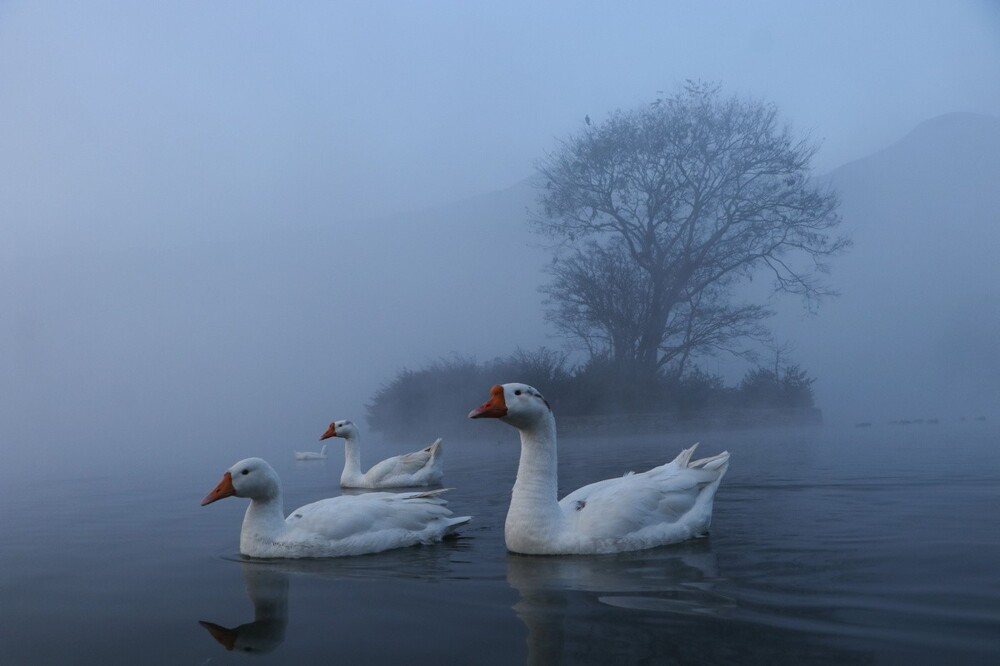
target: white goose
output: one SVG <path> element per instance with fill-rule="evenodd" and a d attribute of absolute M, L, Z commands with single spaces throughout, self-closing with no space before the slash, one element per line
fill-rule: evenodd
<path fill-rule="evenodd" d="M 325 443 L 319 452 L 313 452 L 309 451 L 303 452 L 295 451 L 294 454 L 296 460 L 325 460 L 327 457 L 327 446 Z"/>
<path fill-rule="evenodd" d="M 729 454 L 725 452 L 712 457 L 691 462 L 690 458 L 697 445 L 683 451 L 671 462 L 638 474 L 633 473 L 587 485 L 557 501 L 557 456 L 555 419 L 548 404 L 537 390 L 525 384 L 511 383 L 492 387 L 489 401 L 470 412 L 469 418 L 497 418 L 519 429 L 521 437 L 521 456 L 505 526 L 505 542 L 510 551 L 527 554 L 590 554 L 632 551 L 682 541 L 705 533 L 710 525 L 715 492 L 728 467 Z"/>
<path fill-rule="evenodd" d="M 440 438 L 424 449 L 412 453 L 391 457 L 374 465 L 366 472 L 362 473 L 359 447 L 360 437 L 357 427 L 349 420 L 333 421 L 320 439 L 324 440 L 333 437 L 343 438 L 345 442 L 345 464 L 341 479 L 341 486 L 347 488 L 391 488 L 439 485 L 443 478 L 443 453 Z"/>
<path fill-rule="evenodd" d="M 243 521 L 240 540 L 240 552 L 246 556 L 260 558 L 336 557 L 374 553 L 424 543 L 436 542 L 470 520 L 470 516 L 454 517 L 439 495 L 447 489 L 408 493 L 376 493 L 328 498 L 297 508 L 286 519 L 284 515 L 280 480 L 272 467 L 261 458 L 248 458 L 237 463 L 224 473 L 222 482 L 200 502 L 203 506 L 229 496 L 245 497 L 251 500 Z"/>

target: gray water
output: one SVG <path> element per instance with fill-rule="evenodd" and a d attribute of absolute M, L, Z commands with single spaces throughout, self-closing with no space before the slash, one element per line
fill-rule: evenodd
<path fill-rule="evenodd" d="M 659 464 L 698 438 L 705 456 L 728 448 L 732 466 L 717 495 L 712 532 L 704 539 L 633 554 L 593 557 L 528 557 L 506 554 L 501 531 L 518 455 L 516 432 L 498 423 L 483 443 L 445 439 L 450 506 L 476 518 L 456 541 L 368 556 L 325 561 L 249 563 L 238 556 L 238 537 L 245 501 L 233 497 L 203 508 L 198 503 L 237 458 L 257 454 L 270 460 L 284 481 L 286 510 L 337 492 L 343 453 L 333 446 L 327 462 L 294 462 L 291 451 L 304 443 L 240 442 L 238 456 L 206 448 L 189 451 L 121 445 L 118 455 L 95 461 L 79 441 L 70 454 L 37 456 L 0 471 L 5 491 L 0 523 L 0 664 L 242 664 L 251 653 L 255 663 L 577 664 L 750 663 L 992 663 L 1000 648 L 1000 434 L 993 423 L 972 422 L 683 434 L 623 440 L 569 439 L 560 440 L 561 494 L 590 481 Z M 365 442 L 364 463 L 416 447 Z"/>

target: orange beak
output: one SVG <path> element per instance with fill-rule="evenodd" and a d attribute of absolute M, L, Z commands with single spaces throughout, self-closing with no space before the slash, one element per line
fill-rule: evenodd
<path fill-rule="evenodd" d="M 491 396 L 489 400 L 469 413 L 468 418 L 472 419 L 477 418 L 498 418 L 506 416 L 508 410 L 505 403 L 503 387 L 499 385 L 494 385 L 491 390 Z"/>
<path fill-rule="evenodd" d="M 207 630 L 213 637 L 218 642 L 224 646 L 227 651 L 233 651 L 238 634 L 235 630 L 226 628 L 220 625 L 204 621 L 199 621 L 199 624 Z"/>
<path fill-rule="evenodd" d="M 203 506 L 224 498 L 235 495 L 236 491 L 233 485 L 231 473 L 227 471 L 224 475 L 222 481 L 217 485 L 215 489 L 211 492 L 201 501 L 201 505 Z"/>
<path fill-rule="evenodd" d="M 336 432 L 335 423 L 331 423 L 329 427 L 325 432 L 320 438 L 320 441 L 336 436 Z"/>

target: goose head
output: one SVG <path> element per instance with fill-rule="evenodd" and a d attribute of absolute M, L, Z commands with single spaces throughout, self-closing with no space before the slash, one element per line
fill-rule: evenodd
<path fill-rule="evenodd" d="M 528 385 L 521 383 L 509 383 L 501 385 L 492 386 L 490 399 L 469 413 L 468 418 L 497 418 L 519 429 L 529 427 L 539 422 L 552 417 L 551 407 L 539 391 Z"/>
<path fill-rule="evenodd" d="M 280 493 L 280 484 L 277 474 L 267 462 L 259 458 L 248 458 L 237 463 L 224 473 L 222 480 L 213 491 L 202 500 L 201 505 L 203 506 L 224 498 L 232 496 L 254 499 L 272 499 Z"/>
<path fill-rule="evenodd" d="M 333 437 L 339 437 L 347 439 L 358 437 L 358 431 L 355 425 L 350 420 L 339 420 L 331 423 L 326 431 L 320 438 L 321 441 Z"/>

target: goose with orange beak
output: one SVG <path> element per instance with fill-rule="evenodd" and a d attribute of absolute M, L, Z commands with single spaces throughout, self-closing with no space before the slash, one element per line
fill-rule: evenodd
<path fill-rule="evenodd" d="M 469 418 L 497 418 L 520 431 L 521 451 L 517 475 L 505 524 L 505 541 L 509 551 L 527 554 L 594 554 L 632 551 L 678 542 L 705 534 L 710 526 L 715 493 L 728 467 L 729 452 L 691 462 L 697 444 L 683 451 L 672 461 L 641 473 L 631 473 L 585 486 L 558 500 L 556 420 L 549 404 L 536 389 L 521 382 L 492 386 L 489 399 L 469 413 Z"/>
<path fill-rule="evenodd" d="M 334 437 L 343 438 L 345 443 L 345 464 L 341 477 L 341 488 L 396 488 L 441 485 L 443 478 L 443 453 L 440 438 L 424 449 L 411 453 L 391 457 L 374 465 L 366 472 L 361 472 L 360 434 L 356 425 L 348 420 L 338 420 L 330 423 L 328 428 L 320 438 L 321 441 Z"/>
<path fill-rule="evenodd" d="M 245 556 L 259 558 L 314 558 L 359 555 L 439 541 L 470 520 L 469 516 L 453 517 L 440 495 L 448 489 L 406 493 L 372 493 L 323 499 L 301 507 L 284 517 L 280 479 L 272 467 L 261 458 L 248 458 L 237 463 L 224 473 L 221 482 L 200 502 L 203 506 L 231 496 L 251 499 L 241 528 L 240 551 Z"/>

